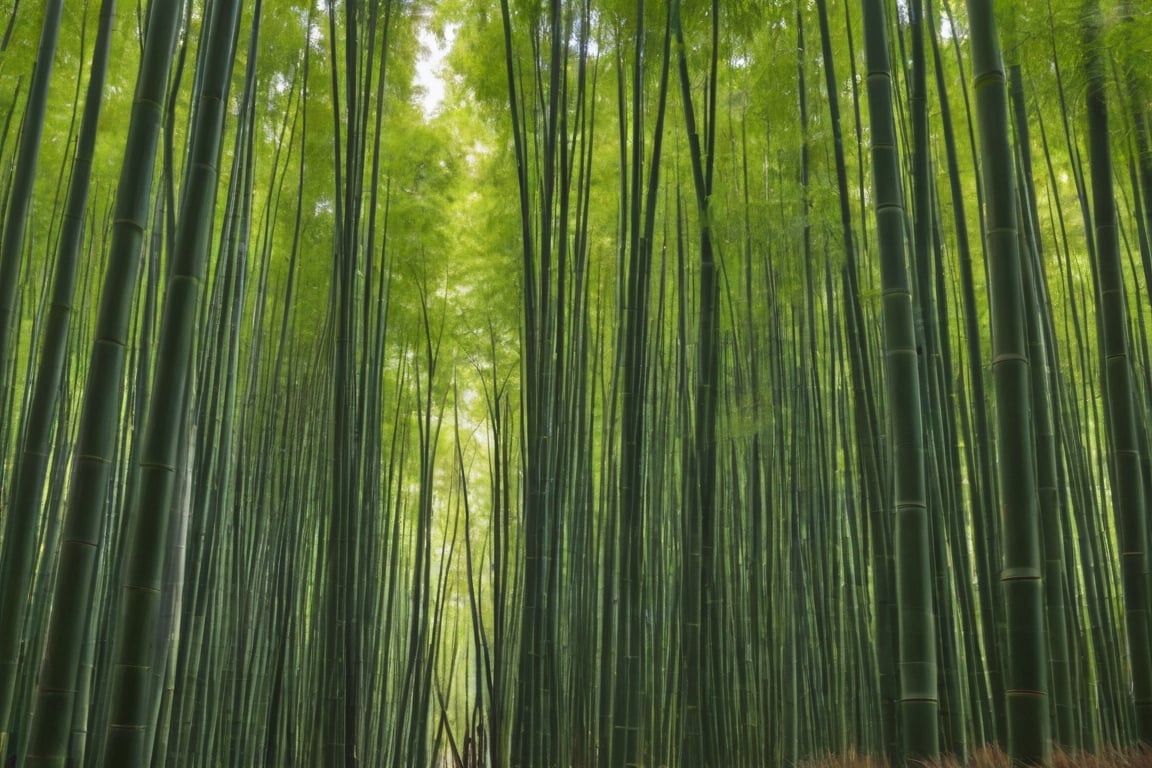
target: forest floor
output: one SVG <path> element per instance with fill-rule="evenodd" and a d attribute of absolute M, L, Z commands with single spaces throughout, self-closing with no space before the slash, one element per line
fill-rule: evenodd
<path fill-rule="evenodd" d="M 1053 756 L 1052 768 L 1152 768 L 1152 749 L 1110 749 L 1100 753 L 1080 753 L 1072 754 L 1057 750 Z M 944 758 L 938 763 L 925 764 L 926 768 L 933 766 L 940 768 L 1013 768 L 1011 760 L 1001 749 L 993 747 L 984 747 L 973 752 L 968 761 L 963 764 L 951 757 Z M 882 759 L 868 756 L 848 755 L 801 760 L 797 768 L 890 768 L 890 764 Z"/>

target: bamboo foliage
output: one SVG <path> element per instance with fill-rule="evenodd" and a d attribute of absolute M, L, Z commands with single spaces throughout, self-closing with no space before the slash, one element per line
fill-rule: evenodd
<path fill-rule="evenodd" d="M 613 1 L 153 2 L 146 5 L 12 3 L 0 17 L 0 179 L 4 382 L 0 450 L 0 729 L 9 765 L 757 766 L 768 765 L 1141 764 L 1148 694 L 1144 498 L 1148 463 L 1150 211 L 1147 151 L 1148 20 L 1138 4 L 890 2 Z"/>

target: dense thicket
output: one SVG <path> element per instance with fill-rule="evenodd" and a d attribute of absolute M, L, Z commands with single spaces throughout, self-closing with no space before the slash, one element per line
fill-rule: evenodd
<path fill-rule="evenodd" d="M 305 0 L 16 3 L 0 17 L 0 750 L 10 765 L 768 766 L 855 753 L 907 764 L 1006 750 L 1020 765 L 1152 745 L 1152 636 L 1148 558 L 1152 407 L 1152 15 L 1134 0 L 755 2 L 751 0 Z"/>

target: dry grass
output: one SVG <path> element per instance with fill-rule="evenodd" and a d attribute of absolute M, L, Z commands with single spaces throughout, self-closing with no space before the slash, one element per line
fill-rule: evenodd
<path fill-rule="evenodd" d="M 1130 749 L 1107 749 L 1102 752 L 1090 754 L 1086 753 L 1071 754 L 1058 750 L 1054 756 L 1052 768 L 1152 768 L 1152 750 Z M 973 752 L 965 765 L 948 756 L 937 763 L 924 764 L 925 768 L 1014 768 L 1007 755 L 997 747 L 983 747 Z M 796 768 L 891 768 L 885 759 L 850 753 L 842 756 L 831 756 L 802 760 Z"/>

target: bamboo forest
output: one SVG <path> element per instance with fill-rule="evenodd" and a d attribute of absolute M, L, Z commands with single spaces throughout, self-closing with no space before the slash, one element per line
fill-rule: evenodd
<path fill-rule="evenodd" d="M 0 0 L 0 755 L 6 768 L 815 768 L 1152 766 L 1152 5 L 1143 0 Z"/>

